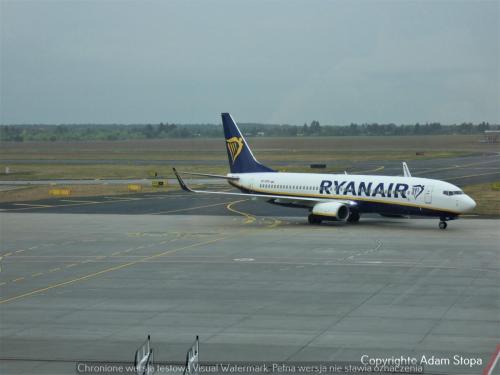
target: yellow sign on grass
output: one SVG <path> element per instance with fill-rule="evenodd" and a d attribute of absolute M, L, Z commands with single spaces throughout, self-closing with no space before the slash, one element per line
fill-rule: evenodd
<path fill-rule="evenodd" d="M 128 190 L 132 192 L 140 192 L 142 189 L 142 185 L 138 184 L 128 184 Z"/>
<path fill-rule="evenodd" d="M 153 180 L 152 183 L 152 187 L 166 187 L 167 185 L 167 181 L 165 180 Z"/>
<path fill-rule="evenodd" d="M 55 188 L 49 190 L 49 194 L 53 196 L 68 196 L 71 194 L 71 190 L 66 188 Z"/>

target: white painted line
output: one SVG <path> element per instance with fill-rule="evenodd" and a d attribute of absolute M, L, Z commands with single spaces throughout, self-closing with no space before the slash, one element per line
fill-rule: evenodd
<path fill-rule="evenodd" d="M 12 205 L 19 206 L 24 206 L 37 208 L 45 208 L 52 207 L 54 206 L 48 205 L 32 204 L 15 203 Z"/>
<path fill-rule="evenodd" d="M 145 198 L 138 198 L 120 197 L 103 197 L 106 199 L 120 201 L 132 201 L 141 200 Z"/>
<path fill-rule="evenodd" d="M 103 203 L 101 202 L 96 201 L 80 200 L 64 199 L 59 200 L 62 202 L 79 203 Z"/>
<path fill-rule="evenodd" d="M 495 353 L 494 353 L 489 362 L 485 368 L 483 372 L 484 375 L 492 375 L 494 370 L 496 366 L 499 361 L 500 357 L 500 345 L 497 345 Z"/>

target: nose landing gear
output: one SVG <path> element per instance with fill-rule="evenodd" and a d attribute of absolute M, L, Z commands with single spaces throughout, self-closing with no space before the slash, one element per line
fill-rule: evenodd
<path fill-rule="evenodd" d="M 453 216 L 442 216 L 440 218 L 439 227 L 442 231 L 443 230 L 447 228 L 447 221 L 454 220 L 457 218 Z"/>

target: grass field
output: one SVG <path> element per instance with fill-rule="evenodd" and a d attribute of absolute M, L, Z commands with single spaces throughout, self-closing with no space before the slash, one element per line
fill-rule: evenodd
<path fill-rule="evenodd" d="M 223 139 L 196 139 L 173 139 L 126 141 L 72 142 L 36 142 L 16 143 L 12 142 L 0 144 L 0 180 L 34 180 L 60 178 L 74 179 L 81 178 L 149 178 L 154 170 L 164 177 L 172 177 L 171 168 L 180 160 L 184 161 L 182 169 L 186 171 L 199 170 L 199 162 L 205 162 L 202 169 L 208 173 L 227 173 L 227 158 Z M 455 135 L 449 136 L 366 137 L 276 138 L 253 138 L 249 140 L 254 153 L 260 160 L 273 166 L 273 162 L 285 163 L 294 161 L 335 163 L 327 172 L 336 172 L 348 169 L 352 162 L 367 160 L 408 160 L 453 157 L 481 153 L 500 152 L 499 144 L 480 144 L 481 135 L 468 136 Z M 302 171 L 302 167 L 294 166 L 277 167 L 290 171 Z M 147 164 L 150 160 L 165 161 L 165 164 Z M 11 173 L 7 175 L 3 173 L 8 165 Z M 138 165 L 136 161 L 141 161 L 143 165 Z"/>
<path fill-rule="evenodd" d="M 306 160 L 319 158 L 329 160 L 338 160 L 344 158 L 382 156 L 384 160 L 402 155 L 416 157 L 415 152 L 423 152 L 434 157 L 440 155 L 445 156 L 461 153 L 496 152 L 500 151 L 498 144 L 481 144 L 482 135 L 453 135 L 451 136 L 362 137 L 305 137 L 255 138 L 247 139 L 254 152 L 261 160 Z M 224 140 L 213 138 L 191 138 L 187 139 L 172 139 L 125 141 L 73 142 L 6 142 L 0 143 L 0 160 L 12 159 L 33 160 L 119 160 L 221 160 L 226 157 Z"/>
<path fill-rule="evenodd" d="M 500 191 L 497 187 L 500 183 L 499 181 L 495 183 L 491 183 L 479 184 L 467 186 L 463 188 L 464 192 L 474 198 L 477 204 L 477 206 L 473 212 L 470 213 L 474 214 L 491 215 L 496 216 L 500 216 Z"/>

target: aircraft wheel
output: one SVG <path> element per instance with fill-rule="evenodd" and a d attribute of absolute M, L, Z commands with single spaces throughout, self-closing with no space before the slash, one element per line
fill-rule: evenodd
<path fill-rule="evenodd" d="M 447 228 L 447 223 L 444 221 L 440 221 L 439 224 L 439 228 L 443 230 Z"/>
<path fill-rule="evenodd" d="M 314 215 L 310 214 L 308 217 L 308 220 L 309 224 L 321 224 L 322 219 Z"/>
<path fill-rule="evenodd" d="M 351 223 L 355 223 L 359 222 L 360 218 L 360 214 L 357 212 L 351 211 L 349 217 L 347 218 L 347 222 Z"/>

